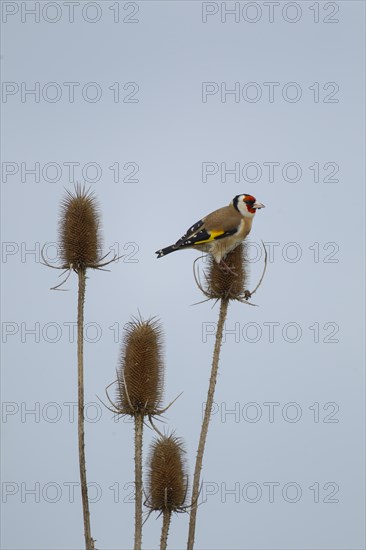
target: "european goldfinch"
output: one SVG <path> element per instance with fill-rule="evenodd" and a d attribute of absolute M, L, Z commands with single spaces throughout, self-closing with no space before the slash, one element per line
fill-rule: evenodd
<path fill-rule="evenodd" d="M 242 194 L 234 197 L 230 204 L 215 211 L 207 215 L 190 227 L 184 235 L 174 244 L 165 248 L 156 251 L 157 257 L 159 258 L 177 250 L 188 248 L 192 248 L 212 254 L 217 263 L 223 262 L 225 256 L 243 241 L 250 232 L 254 216 L 257 209 L 264 208 L 264 205 L 256 201 L 253 196 L 246 194 Z"/>

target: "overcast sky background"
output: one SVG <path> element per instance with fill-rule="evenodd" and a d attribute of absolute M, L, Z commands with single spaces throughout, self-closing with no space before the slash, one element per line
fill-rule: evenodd
<path fill-rule="evenodd" d="M 73 273 L 65 286 L 70 292 L 52 292 L 59 273 L 40 265 L 39 250 L 43 244 L 57 241 L 59 202 L 74 182 L 91 181 L 101 207 L 104 247 L 128 256 L 111 267 L 111 273 L 91 272 L 87 281 L 85 367 L 87 414 L 86 437 L 87 472 L 90 489 L 92 533 L 99 549 L 131 549 L 133 538 L 133 429 L 130 421 L 117 422 L 96 400 L 114 379 L 123 327 L 132 315 L 159 316 L 164 326 L 166 358 L 165 403 L 184 392 L 167 414 L 166 428 L 184 439 L 192 475 L 211 362 L 218 309 L 209 303 L 191 306 L 203 298 L 192 277 L 193 250 L 155 260 L 154 251 L 175 241 L 193 222 L 242 193 L 250 193 L 267 206 L 255 216 L 251 236 L 251 289 L 264 267 L 258 244 L 263 240 L 272 252 L 265 280 L 254 298 L 257 308 L 234 303 L 229 309 L 213 414 L 204 460 L 202 495 L 208 499 L 198 510 L 196 549 L 364 549 L 364 289 L 364 2 L 236 3 L 241 11 L 225 17 L 219 2 L 100 2 L 75 4 L 74 23 L 70 22 L 71 7 L 62 2 L 40 3 L 39 23 L 23 9 L 37 9 L 34 2 L 2 2 L 2 132 L 4 139 L 2 150 L 2 359 L 2 547 L 6 549 L 78 549 L 83 547 L 82 513 L 78 485 L 73 500 L 71 486 L 78 483 L 77 426 L 72 414 L 76 400 L 76 343 L 69 334 L 76 319 L 76 277 Z M 189 515 L 172 518 L 170 548 L 185 548 Z M 144 528 L 143 545 L 146 549 L 158 546 L 161 522 L 152 515 Z M 240 174 L 223 174 L 221 163 L 229 170 L 239 163 Z M 74 102 L 70 102 L 66 82 L 74 82 Z M 23 93 L 39 84 L 39 97 Z M 51 244 L 45 249 L 51 262 L 56 250 Z M 39 163 L 39 176 L 24 171 Z M 153 433 L 146 429 L 145 456 Z M 73 179 L 67 167 L 77 162 Z M 236 87 L 240 95 L 224 94 Z"/>

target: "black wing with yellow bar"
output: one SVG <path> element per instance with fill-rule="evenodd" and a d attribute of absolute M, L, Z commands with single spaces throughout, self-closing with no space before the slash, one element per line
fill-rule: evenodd
<path fill-rule="evenodd" d="M 233 235 L 237 232 L 237 228 L 235 228 L 227 231 L 221 230 L 212 231 L 208 231 L 204 229 L 197 231 L 189 237 L 187 238 L 182 237 L 176 244 L 175 247 L 180 248 L 190 246 L 196 246 L 212 242 L 212 241 L 221 239 L 225 237 Z"/>

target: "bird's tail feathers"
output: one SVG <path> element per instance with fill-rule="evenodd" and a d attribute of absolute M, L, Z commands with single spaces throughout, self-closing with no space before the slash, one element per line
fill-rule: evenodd
<path fill-rule="evenodd" d="M 171 245 L 171 246 L 166 247 L 155 252 L 157 254 L 157 258 L 160 258 L 177 250 L 177 247 L 175 245 Z"/>

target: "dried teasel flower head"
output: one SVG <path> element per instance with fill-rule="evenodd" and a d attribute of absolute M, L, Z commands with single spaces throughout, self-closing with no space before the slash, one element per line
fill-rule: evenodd
<path fill-rule="evenodd" d="M 186 501 L 188 480 L 186 462 L 184 457 L 185 451 L 181 440 L 173 435 L 163 436 L 156 440 L 152 443 L 148 460 L 148 477 L 147 484 L 148 490 L 147 501 L 147 505 L 151 510 L 175 512 L 184 511 Z"/>
<path fill-rule="evenodd" d="M 75 187 L 74 193 L 68 190 L 61 204 L 61 213 L 59 225 L 60 257 L 64 268 L 71 268 L 75 271 L 88 268 L 97 268 L 100 260 L 101 252 L 100 219 L 98 207 L 93 192 L 78 183 Z"/>
<path fill-rule="evenodd" d="M 245 259 L 243 245 L 238 245 L 233 251 L 229 252 L 225 259 L 225 263 L 228 269 L 224 268 L 219 264 L 210 256 L 210 263 L 206 283 L 206 290 L 211 297 L 216 299 L 220 298 L 235 300 L 242 299 L 246 287 L 248 271 L 248 265 Z"/>
<path fill-rule="evenodd" d="M 203 285 L 196 277 L 196 281 L 200 289 L 208 299 L 217 299 L 245 301 L 248 297 L 248 291 L 245 290 L 248 277 L 248 264 L 245 258 L 244 244 L 239 244 L 233 251 L 229 252 L 225 258 L 225 262 L 218 264 L 211 255 L 208 258 L 208 265 L 205 271 Z"/>
<path fill-rule="evenodd" d="M 101 256 L 100 218 L 98 206 L 94 194 L 90 189 L 86 189 L 84 185 L 77 184 L 73 192 L 68 190 L 61 204 L 61 210 L 59 222 L 59 231 L 60 265 L 51 265 L 46 259 L 44 255 L 45 244 L 41 251 L 42 264 L 50 268 L 68 271 L 68 274 L 62 282 L 52 288 L 52 290 L 60 289 L 68 279 L 72 271 L 77 273 L 85 278 L 85 273 L 87 268 L 96 269 L 101 269 L 120 258 L 115 255 L 107 261 L 102 262 L 109 254 Z"/>
<path fill-rule="evenodd" d="M 134 416 L 138 414 L 152 416 L 160 414 L 163 390 L 164 367 L 163 358 L 162 326 L 155 317 L 145 321 L 140 318 L 133 318 L 126 326 L 119 367 L 117 373 L 117 408 L 120 413 Z"/>

